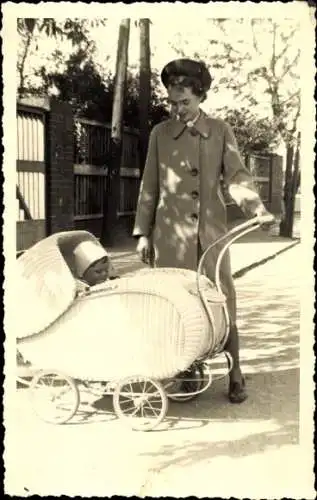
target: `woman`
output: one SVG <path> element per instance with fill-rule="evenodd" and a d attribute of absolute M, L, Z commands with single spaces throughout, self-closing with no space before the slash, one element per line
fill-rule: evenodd
<path fill-rule="evenodd" d="M 137 250 L 143 261 L 149 262 L 152 248 L 156 267 L 174 267 L 196 270 L 199 259 L 203 251 L 214 241 L 227 232 L 226 217 L 226 206 L 222 194 L 220 180 L 223 178 L 233 199 L 248 215 L 261 215 L 268 214 L 253 184 L 249 171 L 245 168 L 238 150 L 235 138 L 230 126 L 221 120 L 209 117 L 200 108 L 200 103 L 204 101 L 212 82 L 211 76 L 204 63 L 188 59 L 181 59 L 169 62 L 164 68 L 161 75 L 162 81 L 167 90 L 172 115 L 170 119 L 155 126 L 150 135 L 147 158 L 140 190 L 133 234 L 138 239 Z M 230 374 L 228 398 L 231 403 L 242 403 L 247 397 L 245 382 L 240 369 L 238 333 L 236 323 L 236 295 L 231 270 L 229 253 L 222 262 L 221 275 L 223 290 L 227 298 L 230 317 L 230 331 L 226 348 L 233 358 L 233 368 Z M 222 245 L 218 245 L 210 252 L 205 264 L 205 273 L 213 281 L 215 264 Z"/>

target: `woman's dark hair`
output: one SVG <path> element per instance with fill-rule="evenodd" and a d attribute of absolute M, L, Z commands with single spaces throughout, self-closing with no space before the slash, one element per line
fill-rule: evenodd
<path fill-rule="evenodd" d="M 207 93 L 202 84 L 199 78 L 189 76 L 185 76 L 181 77 L 176 75 L 171 75 L 168 79 L 167 86 L 175 87 L 179 90 L 183 90 L 185 88 L 190 88 L 193 94 L 200 98 L 201 98 L 201 103 L 207 99 Z"/>

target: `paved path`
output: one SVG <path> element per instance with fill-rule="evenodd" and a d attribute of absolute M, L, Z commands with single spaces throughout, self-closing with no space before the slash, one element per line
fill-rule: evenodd
<path fill-rule="evenodd" d="M 300 240 L 279 237 L 259 229 L 246 235 L 231 245 L 230 250 L 232 266 L 232 272 L 235 273 L 243 272 L 276 255 L 297 244 Z M 135 250 L 136 241 L 132 239 L 128 239 L 122 247 L 110 249 L 110 254 L 117 272 L 121 274 L 139 269 L 146 266 L 140 262 Z"/>
<path fill-rule="evenodd" d="M 215 381 L 210 389 L 194 402 L 170 405 L 167 419 L 156 432 L 140 433 L 125 429 L 113 415 L 111 398 L 105 398 L 98 413 L 88 415 L 82 412 L 71 424 L 59 427 L 47 426 L 34 418 L 26 401 L 26 391 L 20 389 L 12 402 L 10 422 L 7 427 L 8 439 L 6 460 L 7 476 L 6 493 L 23 496 L 27 494 L 101 496 L 121 495 L 182 497 L 190 495 L 229 498 L 314 498 L 311 469 L 306 457 L 303 442 L 299 443 L 299 293 L 301 277 L 300 267 L 293 264 L 301 259 L 300 244 L 237 279 L 242 362 L 249 390 L 249 399 L 241 406 L 228 405 L 225 396 L 226 380 Z M 223 363 L 215 363 L 215 375 L 222 371 Z"/>

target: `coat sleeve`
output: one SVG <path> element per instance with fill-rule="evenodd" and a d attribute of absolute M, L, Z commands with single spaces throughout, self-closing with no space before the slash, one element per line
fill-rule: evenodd
<path fill-rule="evenodd" d="M 223 162 L 223 173 L 224 181 L 228 188 L 229 194 L 241 209 L 246 213 L 250 213 L 254 216 L 258 210 L 265 208 L 255 186 L 251 175 L 245 166 L 238 149 L 237 142 L 231 127 L 225 122 Z"/>
<path fill-rule="evenodd" d="M 150 135 L 146 161 L 139 193 L 134 226 L 133 232 L 133 236 L 137 237 L 142 235 L 146 236 L 150 236 L 155 220 L 155 214 L 157 206 L 159 194 L 158 154 L 157 149 L 157 129 L 155 126 Z"/>

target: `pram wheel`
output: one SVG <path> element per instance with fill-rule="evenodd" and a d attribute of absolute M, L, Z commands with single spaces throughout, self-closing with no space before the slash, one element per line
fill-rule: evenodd
<path fill-rule="evenodd" d="M 42 370 L 33 377 L 30 387 L 31 400 L 33 409 L 39 418 L 48 423 L 55 424 L 63 424 L 67 422 L 74 416 L 78 409 L 80 400 L 78 388 L 73 379 L 56 371 Z"/>
<path fill-rule="evenodd" d="M 204 372 L 202 364 L 194 363 L 189 369 L 184 372 L 180 373 L 175 379 L 171 380 L 168 386 L 167 395 L 169 399 L 174 401 L 181 402 L 192 400 L 198 396 L 204 385 Z"/>
<path fill-rule="evenodd" d="M 158 382 L 150 379 L 144 379 L 136 377 L 130 377 L 117 384 L 113 396 L 113 403 L 115 412 L 118 417 L 127 423 L 133 430 L 148 431 L 152 430 L 160 424 L 167 413 L 168 403 L 167 397 L 162 385 Z"/>

